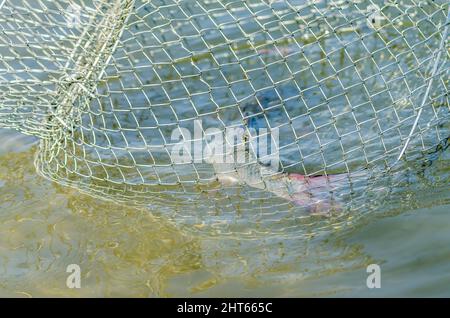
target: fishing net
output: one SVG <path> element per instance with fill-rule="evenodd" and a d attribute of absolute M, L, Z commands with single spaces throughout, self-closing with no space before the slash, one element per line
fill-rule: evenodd
<path fill-rule="evenodd" d="M 450 52 L 448 44 L 449 5 L 447 0 L 425 1 L 339 1 L 325 0 L 247 1 L 221 0 L 163 1 L 135 0 L 93 1 L 2 0 L 0 6 L 0 126 L 13 128 L 41 138 L 35 164 L 40 174 L 63 185 L 74 187 L 91 195 L 124 203 L 150 207 L 154 212 L 175 216 L 201 226 L 207 221 L 215 224 L 232 222 L 237 229 L 244 213 L 263 228 L 266 223 L 284 230 L 294 224 L 311 221 L 302 215 L 329 214 L 360 210 L 375 201 L 387 174 L 390 180 L 412 163 L 422 168 L 435 153 L 448 147 L 450 107 L 449 86 Z"/>

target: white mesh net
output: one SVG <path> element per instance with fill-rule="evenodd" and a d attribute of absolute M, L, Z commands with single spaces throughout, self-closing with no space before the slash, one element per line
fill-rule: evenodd
<path fill-rule="evenodd" d="M 450 106 L 449 99 L 449 4 L 447 0 L 437 1 L 334 1 L 319 0 L 253 1 L 213 0 L 165 1 L 136 0 L 49 1 L 3 0 L 0 4 L 0 126 L 11 127 L 42 138 L 35 163 L 39 172 L 48 178 L 103 198 L 145 206 L 197 222 L 217 218 L 219 223 L 248 211 L 256 222 L 277 224 L 287 216 L 297 215 L 301 219 L 302 212 L 341 215 L 343 211 L 358 210 L 374 198 L 382 187 L 381 176 L 392 176 L 409 164 L 429 162 L 431 154 L 448 146 Z M 238 160 L 239 150 L 243 151 L 245 160 Z"/>

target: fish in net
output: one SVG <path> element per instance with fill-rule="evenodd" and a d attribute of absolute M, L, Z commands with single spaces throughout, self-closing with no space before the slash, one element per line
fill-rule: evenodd
<path fill-rule="evenodd" d="M 195 224 L 210 220 L 213 225 L 234 223 L 238 229 L 242 215 L 250 216 L 252 223 L 285 228 L 296 222 L 300 225 L 310 214 L 346 216 L 358 214 L 389 183 L 409 167 L 429 165 L 436 153 L 441 153 L 450 133 L 449 72 L 450 68 L 448 38 L 450 16 L 448 1 L 302 0 L 273 1 L 195 0 L 191 1 L 105 0 L 65 0 L 49 1 L 2 0 L 0 8 L 0 124 L 40 138 L 35 163 L 39 173 L 49 179 L 101 198 L 149 208 L 153 211 Z"/>

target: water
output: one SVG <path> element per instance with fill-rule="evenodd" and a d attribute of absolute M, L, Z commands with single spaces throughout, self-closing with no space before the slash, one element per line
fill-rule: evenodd
<path fill-rule="evenodd" d="M 136 296 L 141 297 L 202 296 L 332 296 L 450 296 L 450 213 L 450 195 L 448 189 L 448 151 L 433 165 L 435 174 L 447 179 L 435 181 L 435 186 L 428 186 L 425 193 L 423 184 L 415 190 L 399 188 L 407 202 L 400 204 L 387 204 L 373 213 L 368 213 L 351 225 L 328 230 L 312 238 L 270 237 L 263 239 L 245 239 L 208 236 L 175 225 L 167 219 L 154 217 L 149 211 L 142 211 L 91 198 L 76 191 L 50 182 L 36 175 L 33 163 L 35 148 L 33 139 L 7 130 L 0 131 L 0 296 L 16 297 L 59 296 Z M 382 271 L 382 289 L 372 290 L 366 287 L 366 266 L 372 263 L 380 264 Z M 66 288 L 66 266 L 74 263 L 80 265 L 82 270 L 82 288 L 77 290 Z M 319 232 L 320 224 L 310 230 Z"/>
<path fill-rule="evenodd" d="M 342 209 L 330 215 L 309 215 L 306 208 L 254 187 L 222 187 L 210 165 L 168 165 L 167 142 L 175 126 L 191 128 L 195 119 L 203 120 L 204 128 L 243 125 L 242 110 L 251 120 L 264 119 L 268 126 L 280 128 L 281 160 L 286 172 L 314 175 L 365 171 L 366 164 L 380 170 L 400 153 L 401 138 L 409 133 L 439 37 L 436 27 L 445 17 L 444 0 L 407 11 L 416 16 L 415 21 L 430 20 L 431 24 L 417 23 L 421 29 L 412 28 L 409 15 L 399 15 L 395 6 L 385 6 L 384 14 L 398 18 L 385 21 L 385 29 L 375 33 L 362 12 L 347 2 L 346 17 L 355 16 L 357 23 L 350 28 L 340 28 L 345 19 L 340 8 L 334 7 L 318 21 L 303 0 L 291 1 L 302 7 L 300 14 L 280 2 L 270 7 L 261 1 L 248 8 L 230 6 L 230 11 L 247 23 L 229 23 L 229 14 L 218 2 L 204 1 L 213 15 L 205 14 L 196 2 L 183 2 L 185 12 L 197 16 L 194 23 L 205 32 L 192 39 L 192 20 L 176 19 L 185 14 L 178 5 L 164 6 L 154 12 L 149 1 L 132 16 L 119 44 L 92 99 L 73 86 L 73 79 L 90 82 L 82 71 L 98 58 L 97 50 L 74 53 L 81 62 L 75 66 L 66 63 L 84 29 L 64 27 L 63 15 L 38 9 L 34 20 L 7 14 L 1 17 L 8 39 L 0 49 L 5 70 L 2 74 L 0 124 L 50 138 L 43 141 L 37 162 L 41 173 L 60 182 L 59 186 L 37 175 L 33 162 L 37 152 L 37 139 L 0 129 L 0 295 L 7 296 L 399 296 L 448 295 L 446 273 L 448 235 L 446 218 L 449 205 L 449 152 L 430 153 L 440 139 L 448 136 L 447 73 L 441 72 L 418 124 L 421 135 L 414 137 L 405 156 L 411 161 L 397 166 L 391 175 L 374 178 L 352 176 L 352 185 L 340 186 L 334 195 Z M 382 289 L 370 291 L 366 286 L 366 267 L 373 262 L 382 267 Z M 66 288 L 66 266 L 77 263 L 82 268 L 82 289 L 73 290 Z M 56 14 L 62 27 L 44 29 L 33 27 L 49 15 Z M 18 21 L 31 41 L 16 37 Z M 126 207 L 100 199 L 105 196 L 117 201 L 128 200 Z M 95 27 L 89 28 L 92 44 L 101 32 Z M 98 197 L 88 196 L 62 183 L 79 188 Z M 307 27 L 292 16 L 312 21 Z M 411 52 L 411 43 L 420 43 L 420 47 Z M 29 10 L 28 6 L 17 5 L 18 11 Z M 319 42 L 315 40 L 319 34 L 328 35 Z M 446 124 L 436 125 L 435 115 Z M 262 23 L 271 33 L 259 30 Z M 283 17 L 281 24 L 273 10 Z"/>

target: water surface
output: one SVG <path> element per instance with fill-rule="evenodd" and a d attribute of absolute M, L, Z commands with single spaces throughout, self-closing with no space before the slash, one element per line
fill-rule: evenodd
<path fill-rule="evenodd" d="M 204 232 L 199 233 L 163 218 L 154 217 L 151 210 L 138 210 L 95 199 L 50 182 L 36 175 L 33 163 L 35 150 L 33 138 L 1 129 L 0 134 L 0 295 L 13 297 L 84 296 L 126 296 L 149 297 L 187 296 L 192 297 L 221 296 L 315 296 L 450 296 L 450 198 L 447 181 L 436 179 L 435 185 L 401 189 L 403 203 L 386 204 L 382 207 L 361 217 L 352 224 L 320 231 L 320 226 L 311 225 L 311 232 L 322 233 L 308 238 L 301 237 L 271 237 L 255 239 L 211 236 Z M 382 288 L 374 291 L 366 287 L 366 266 L 373 263 L 380 264 L 382 271 Z M 78 290 L 66 288 L 66 266 L 74 263 L 80 265 L 82 270 L 82 288 Z M 448 176 L 448 151 L 434 165 L 433 176 Z"/>

